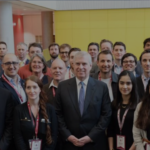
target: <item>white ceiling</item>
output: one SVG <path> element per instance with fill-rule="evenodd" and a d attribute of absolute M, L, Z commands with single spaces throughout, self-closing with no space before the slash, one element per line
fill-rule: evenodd
<path fill-rule="evenodd" d="M 18 15 L 29 15 L 33 14 L 31 15 L 38 14 L 39 14 L 43 11 L 54 11 L 51 9 L 43 7 L 28 3 L 20 1 L 9 1 L 13 4 L 12 5 L 13 14 Z"/>

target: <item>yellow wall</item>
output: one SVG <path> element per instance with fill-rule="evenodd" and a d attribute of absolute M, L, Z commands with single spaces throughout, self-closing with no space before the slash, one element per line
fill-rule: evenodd
<path fill-rule="evenodd" d="M 56 42 L 60 44 L 67 43 L 68 43 L 73 47 L 78 47 L 86 51 L 87 47 L 90 42 L 97 42 L 99 43 L 103 38 L 108 39 L 112 41 L 113 43 L 116 41 L 121 41 L 125 43 L 127 47 L 127 52 L 131 52 L 133 53 L 139 58 L 140 53 L 143 51 L 143 40 L 148 37 L 150 37 L 150 9 L 118 9 L 114 10 L 92 10 L 70 11 L 55 11 L 55 34 Z"/>

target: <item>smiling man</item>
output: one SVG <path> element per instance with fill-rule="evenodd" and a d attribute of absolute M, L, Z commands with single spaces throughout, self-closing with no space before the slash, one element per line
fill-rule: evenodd
<path fill-rule="evenodd" d="M 111 116 L 111 105 L 109 97 L 108 89 L 106 84 L 102 82 L 89 77 L 90 70 L 92 66 L 91 56 L 86 52 L 81 51 L 77 53 L 74 57 L 74 67 L 75 77 L 61 82 L 58 87 L 56 97 L 56 111 L 58 116 L 59 128 L 63 143 L 63 150 L 75 150 L 79 149 L 92 150 L 98 150 L 100 149 L 105 150 L 107 146 L 107 139 L 105 134 L 105 130 L 109 123 Z"/>
<path fill-rule="evenodd" d="M 100 52 L 97 58 L 97 65 L 100 71 L 96 72 L 93 76 L 93 78 L 97 79 L 104 82 L 105 83 L 106 83 L 109 90 L 109 95 L 112 102 L 116 97 L 117 93 L 117 86 L 118 78 L 117 74 L 116 74 L 112 71 L 113 63 L 114 65 L 114 60 L 112 54 L 109 50 L 105 50 L 105 51 Z"/>

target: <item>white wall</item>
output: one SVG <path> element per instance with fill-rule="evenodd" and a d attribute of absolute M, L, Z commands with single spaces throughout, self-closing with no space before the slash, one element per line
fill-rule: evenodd
<path fill-rule="evenodd" d="M 43 35 L 42 34 L 42 25 L 41 20 L 41 16 L 40 14 L 38 15 L 27 15 L 23 16 L 24 33 L 24 42 L 29 45 L 31 43 L 36 41 L 35 36 Z"/>

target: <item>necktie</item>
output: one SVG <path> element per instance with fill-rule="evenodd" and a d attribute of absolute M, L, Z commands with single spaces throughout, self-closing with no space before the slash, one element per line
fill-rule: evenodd
<path fill-rule="evenodd" d="M 20 67 L 24 66 L 24 62 L 22 60 L 19 65 L 20 65 Z"/>
<path fill-rule="evenodd" d="M 79 94 L 79 107 L 81 115 L 82 116 L 84 109 L 84 83 L 82 82 L 80 82 L 81 86 Z"/>

